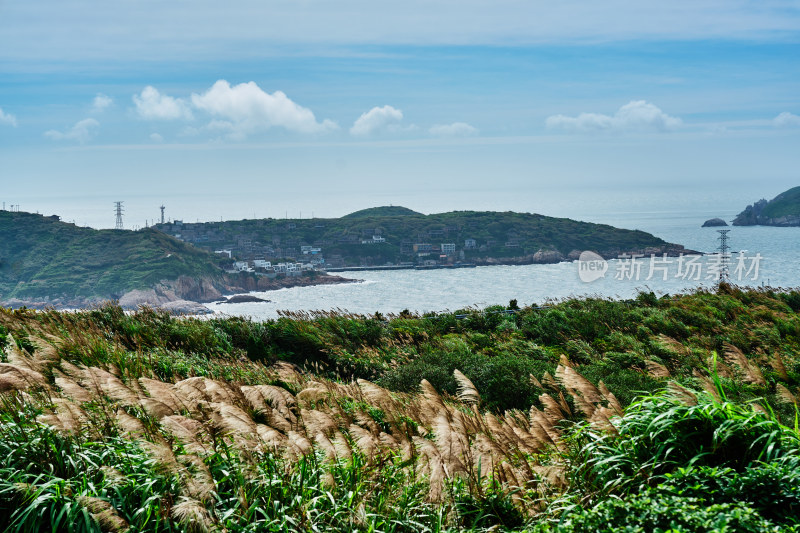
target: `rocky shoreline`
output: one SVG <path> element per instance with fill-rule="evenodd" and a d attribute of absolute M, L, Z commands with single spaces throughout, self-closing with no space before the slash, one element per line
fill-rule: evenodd
<path fill-rule="evenodd" d="M 204 303 L 235 301 L 238 295 L 255 291 L 267 291 L 285 288 L 330 284 L 353 283 L 359 281 L 334 275 L 319 274 L 312 276 L 289 277 L 272 279 L 243 275 L 227 275 L 219 279 L 182 277 L 175 280 L 163 281 L 153 288 L 132 290 L 116 298 L 81 298 L 45 298 L 23 299 L 13 298 L 0 302 L 0 306 L 15 309 L 25 307 L 31 309 L 53 309 L 62 310 L 85 309 L 96 307 L 110 301 L 116 301 L 123 309 L 134 310 L 142 306 L 147 306 L 164 309 L 174 314 L 207 314 L 212 312 Z"/>
<path fill-rule="evenodd" d="M 15 309 L 25 307 L 32 309 L 84 309 L 98 306 L 109 301 L 116 301 L 123 309 L 134 310 L 143 305 L 163 309 L 175 314 L 189 314 L 194 315 L 214 313 L 204 304 L 215 302 L 232 303 L 251 292 L 262 292 L 287 288 L 330 284 L 351 283 L 360 281 L 329 274 L 276 278 L 242 273 L 238 274 L 227 274 L 218 278 L 192 278 L 184 276 L 176 280 L 164 281 L 152 288 L 132 290 L 116 298 L 70 298 L 10 299 L 0 302 L 0 306 Z M 503 258 L 476 258 L 472 263 L 482 266 L 548 264 L 578 260 L 581 251 L 575 250 L 566 255 L 554 250 L 540 250 L 533 254 Z M 661 246 L 630 251 L 608 250 L 597 252 L 605 259 L 614 259 L 622 255 L 640 254 L 644 256 L 666 254 L 671 257 L 702 253 L 676 245 Z M 250 301 L 264 301 L 256 297 L 245 296 Z"/>
<path fill-rule="evenodd" d="M 476 258 L 469 260 L 475 264 L 481 266 L 510 265 L 549 264 L 578 260 L 583 251 L 575 249 L 565 255 L 557 250 L 540 250 L 533 254 L 503 258 Z M 703 252 L 687 249 L 681 245 L 671 244 L 663 247 L 652 247 L 636 250 L 615 250 L 593 251 L 608 261 L 623 256 L 629 256 L 634 255 L 648 257 L 652 255 L 660 256 L 665 253 L 668 257 L 676 257 L 680 255 L 701 255 Z"/>

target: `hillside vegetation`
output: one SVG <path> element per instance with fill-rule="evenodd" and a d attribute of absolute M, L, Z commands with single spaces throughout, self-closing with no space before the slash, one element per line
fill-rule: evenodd
<path fill-rule="evenodd" d="M 21 212 L 0 211 L 0 301 L 12 298 L 61 298 L 65 299 L 84 298 L 108 299 L 118 297 L 129 290 L 149 288 L 163 280 L 174 280 L 182 276 L 199 277 L 218 277 L 223 273 L 216 264 L 217 258 L 207 252 L 186 244 L 153 229 L 135 231 L 95 230 L 61 222 L 56 218 Z"/>
<path fill-rule="evenodd" d="M 423 214 L 401 206 L 380 206 L 382 207 L 369 208 L 357 211 L 344 216 L 343 218 L 351 219 L 358 218 L 393 216 L 410 216 L 408 215 L 424 216 Z"/>
<path fill-rule="evenodd" d="M 796 423 L 800 376 L 800 293 L 737 289 L 723 284 L 718 291 L 659 298 L 647 293 L 632 301 L 570 300 L 544 308 L 497 307 L 436 315 L 358 316 L 324 313 L 296 314 L 261 323 L 234 317 L 203 320 L 176 318 L 147 308 L 128 315 L 114 305 L 75 313 L 0 310 L 0 345 L 6 353 L 0 367 L 0 521 L 8 531 L 483 531 L 578 532 L 611 531 L 760 532 L 797 531 L 800 512 L 800 438 Z"/>
<path fill-rule="evenodd" d="M 321 254 L 334 266 L 378 265 L 418 261 L 418 252 L 429 251 L 434 258 L 438 258 L 442 244 L 455 244 L 455 256 L 469 262 L 557 262 L 585 250 L 593 250 L 606 257 L 615 257 L 622 252 L 667 251 L 680 249 L 644 231 L 620 229 L 611 226 L 525 213 L 461 211 L 424 215 L 400 206 L 367 209 L 336 219 L 269 219 L 200 223 L 173 223 L 156 225 L 158 229 L 209 250 L 229 247 L 239 258 L 264 257 L 269 258 L 300 257 L 300 246 L 315 246 L 321 248 Z M 373 235 L 386 240 L 372 245 Z M 471 246 L 466 245 L 466 240 L 472 240 Z"/>
<path fill-rule="evenodd" d="M 793 226 L 800 226 L 800 185 L 784 192 L 769 201 L 763 199 L 749 206 L 734 219 L 733 224 L 741 226 L 752 225 Z"/>

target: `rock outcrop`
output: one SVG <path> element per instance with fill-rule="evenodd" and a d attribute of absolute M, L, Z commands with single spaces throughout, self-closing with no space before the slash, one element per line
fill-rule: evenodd
<path fill-rule="evenodd" d="M 217 301 L 228 301 L 223 294 L 242 293 L 273 290 L 290 287 L 354 282 L 354 280 L 337 276 L 319 274 L 312 276 L 285 277 L 272 279 L 265 277 L 244 273 L 233 275 L 227 275 L 219 279 L 182 277 L 175 280 L 163 281 L 152 289 L 130 291 L 119 298 L 119 303 L 122 308 L 133 310 L 143 305 L 162 308 L 180 314 L 201 314 L 212 311 L 200 304 Z M 241 296 L 239 302 L 246 298 L 250 301 L 267 301 L 257 297 Z"/>
<path fill-rule="evenodd" d="M 720 218 L 713 218 L 708 220 L 703 223 L 702 227 L 721 227 L 728 226 L 727 222 L 724 220 Z"/>
<path fill-rule="evenodd" d="M 240 294 L 236 295 L 230 296 L 222 303 L 267 303 L 271 301 L 249 294 Z"/>
<path fill-rule="evenodd" d="M 214 313 L 208 307 L 196 302 L 185 300 L 176 300 L 161 305 L 160 308 L 176 315 L 189 315 L 212 314 Z"/>

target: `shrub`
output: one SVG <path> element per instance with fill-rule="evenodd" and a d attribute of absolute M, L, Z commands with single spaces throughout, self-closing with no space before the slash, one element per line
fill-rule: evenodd
<path fill-rule="evenodd" d="M 793 337 L 800 338 L 800 319 L 797 317 L 789 317 L 776 320 L 776 326 L 782 338 Z"/>
<path fill-rule="evenodd" d="M 800 291 L 792 291 L 787 293 L 781 293 L 780 296 L 783 301 L 795 312 L 800 312 Z"/>
<path fill-rule="evenodd" d="M 490 333 L 495 331 L 505 320 L 506 316 L 502 312 L 505 308 L 501 306 L 491 306 L 482 311 L 472 310 L 465 310 L 457 311 L 456 314 L 465 314 L 467 315 L 463 321 L 463 327 L 469 330 L 484 333 Z"/>
<path fill-rule="evenodd" d="M 590 533 L 605 532 L 648 533 L 652 532 L 693 533 L 773 533 L 788 531 L 760 516 L 757 511 L 740 502 L 708 505 L 703 499 L 659 494 L 657 489 L 623 499 L 611 498 L 590 509 L 576 509 L 566 514 L 557 525 L 542 525 L 535 528 L 535 532 L 557 531 L 561 533 Z"/>
<path fill-rule="evenodd" d="M 481 496 L 474 495 L 465 489 L 462 483 L 457 483 L 454 488 L 454 506 L 462 527 L 472 529 L 496 528 L 500 526 L 507 529 L 522 527 L 524 522 L 522 514 L 514 505 L 510 495 L 501 489 L 499 483 L 493 482 Z"/>
<path fill-rule="evenodd" d="M 660 310 L 654 310 L 644 319 L 644 325 L 656 334 L 663 334 L 678 339 L 685 339 L 690 335 L 690 331 L 687 326 L 672 316 L 667 312 Z"/>
<path fill-rule="evenodd" d="M 571 328 L 569 321 L 565 312 L 559 309 L 550 309 L 540 312 L 533 312 L 529 313 L 523 322 L 523 330 L 528 338 L 543 344 L 554 345 L 559 345 L 566 340 L 567 335 Z"/>
<path fill-rule="evenodd" d="M 500 411 L 513 408 L 528 409 L 535 402 L 538 395 L 535 388 L 530 384 L 529 374 L 542 375 L 545 370 L 552 372 L 554 369 L 550 363 L 528 357 L 505 354 L 490 357 L 472 352 L 467 345 L 451 343 L 448 348 L 426 352 L 407 364 L 398 367 L 385 374 L 379 381 L 381 385 L 393 390 L 410 392 L 418 390 L 420 381 L 425 378 L 439 391 L 454 395 L 457 391 L 457 385 L 452 372 L 457 369 L 464 373 L 475 385 L 482 397 L 483 406 L 488 409 Z"/>
<path fill-rule="evenodd" d="M 766 518 L 781 524 L 796 524 L 800 518 L 800 470 L 796 459 L 771 463 L 757 464 L 740 472 L 730 468 L 708 467 L 704 466 L 681 468 L 666 476 L 665 482 L 658 487 L 658 491 L 682 497 L 689 497 L 702 499 L 709 503 L 726 503 L 745 502 Z"/>
<path fill-rule="evenodd" d="M 327 346 L 312 323 L 304 320 L 293 320 L 286 318 L 279 318 L 278 320 L 268 323 L 269 336 L 273 343 L 276 357 L 298 364 L 312 362 L 328 362 L 327 351 Z"/>
<path fill-rule="evenodd" d="M 602 380 L 615 395 L 622 405 L 626 406 L 643 394 L 650 394 L 663 387 L 664 382 L 656 379 L 634 367 L 626 365 L 636 364 L 639 360 L 634 354 L 624 353 L 626 354 L 609 353 L 610 358 L 598 364 L 580 367 L 580 373 L 592 382 L 597 383 Z"/>
<path fill-rule="evenodd" d="M 667 475 L 684 466 L 726 467 L 740 472 L 758 462 L 777 461 L 800 454 L 800 440 L 797 433 L 762 414 L 754 412 L 749 406 L 717 401 L 704 393 L 697 394 L 697 405 L 687 405 L 665 392 L 641 400 L 629 406 L 624 417 L 618 420 L 616 435 L 599 434 L 585 427 L 576 433 L 576 443 L 581 443 L 573 451 L 571 459 L 575 467 L 572 477 L 574 487 L 588 499 L 607 494 L 628 494 L 642 487 L 653 486 L 665 480 Z"/>
<path fill-rule="evenodd" d="M 243 350 L 247 357 L 255 361 L 272 362 L 272 349 L 269 329 L 266 324 L 238 317 L 227 317 L 223 319 L 216 319 L 212 321 L 214 328 L 218 331 L 219 335 L 227 339 L 232 348 Z"/>

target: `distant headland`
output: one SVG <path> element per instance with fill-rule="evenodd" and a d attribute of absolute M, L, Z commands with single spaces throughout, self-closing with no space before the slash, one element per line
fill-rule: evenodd
<path fill-rule="evenodd" d="M 762 199 L 746 207 L 733 221 L 733 226 L 750 226 L 754 225 L 796 227 L 800 226 L 800 185 L 784 192 L 769 201 Z"/>
<path fill-rule="evenodd" d="M 63 222 L 58 217 L 0 210 L 0 305 L 12 306 L 72 308 L 87 307 L 106 300 L 117 300 L 125 307 L 134 308 L 140 305 L 170 306 L 178 310 L 196 308 L 190 304 L 224 300 L 223 295 L 304 285 L 353 282 L 327 273 L 349 268 L 453 268 L 480 265 L 550 263 L 577 259 L 582 251 L 591 250 L 608 259 L 623 254 L 681 254 L 688 250 L 645 232 L 528 213 L 461 211 L 426 215 L 398 205 L 364 209 L 336 219 L 258 219 L 190 224 L 175 220 L 136 231 L 90 229 Z"/>
<path fill-rule="evenodd" d="M 166 234 L 209 251 L 239 259 L 239 268 L 256 270 L 291 257 L 330 270 L 356 267 L 427 268 L 468 265 L 552 263 L 577 259 L 583 250 L 592 250 L 609 259 L 624 253 L 660 254 L 666 253 L 675 255 L 684 251 L 682 246 L 669 243 L 646 232 L 535 214 L 510 212 L 457 211 L 426 215 L 401 206 L 385 206 L 361 210 L 339 218 L 275 219 L 252 219 L 222 222 L 188 223 L 178 220 L 153 226 Z"/>
<path fill-rule="evenodd" d="M 141 305 L 162 306 L 177 312 L 195 312 L 200 308 L 194 303 L 224 300 L 223 295 L 304 285 L 352 282 L 348 279 L 309 270 L 271 277 L 259 277 L 246 272 L 233 272 L 233 261 L 183 242 L 152 228 L 135 231 L 119 230 L 97 230 L 63 222 L 58 217 L 15 211 L 0 211 L 0 304 L 7 307 L 54 308 L 84 308 L 110 300 L 118 300 L 124 307 L 135 308 Z"/>

